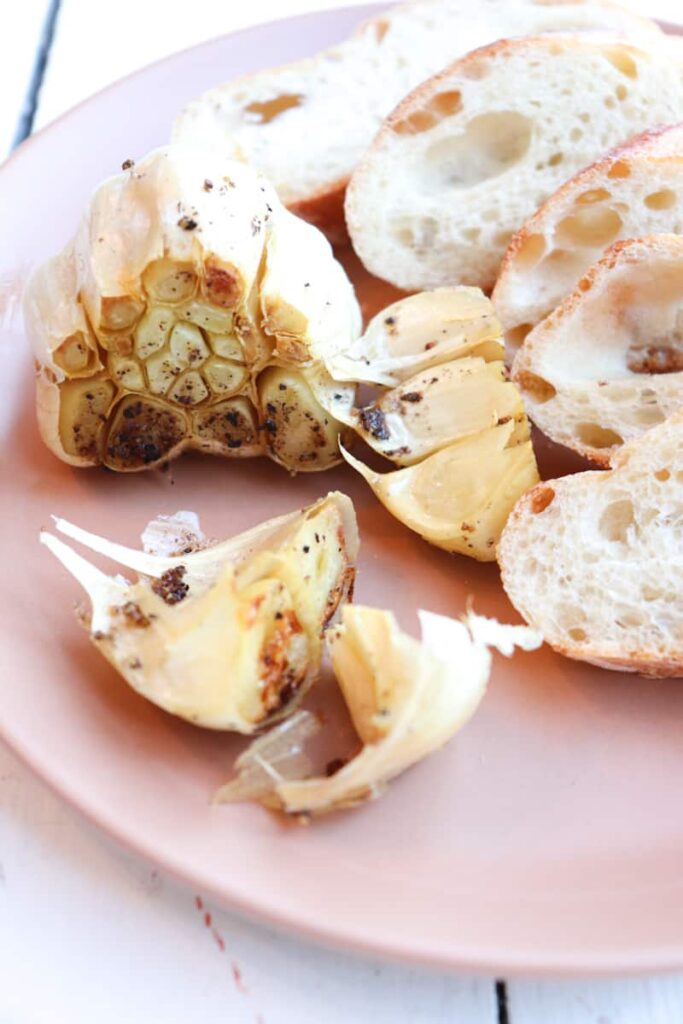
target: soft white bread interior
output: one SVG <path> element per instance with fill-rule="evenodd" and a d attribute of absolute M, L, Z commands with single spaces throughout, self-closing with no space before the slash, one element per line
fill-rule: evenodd
<path fill-rule="evenodd" d="M 464 283 L 490 289 L 511 236 L 559 184 L 614 145 L 651 126 L 683 120 L 683 77 L 679 64 L 659 49 L 644 50 L 609 36 L 585 33 L 504 40 L 472 53 L 417 88 L 392 112 L 353 174 L 346 196 L 347 221 L 353 246 L 369 271 L 408 291 Z"/>
<path fill-rule="evenodd" d="M 498 549 L 503 584 L 509 598 L 525 620 L 542 633 L 547 643 L 564 655 L 606 667 L 662 677 L 683 675 L 683 606 L 680 600 L 683 578 L 683 414 L 679 413 L 615 454 L 610 471 L 585 472 L 541 483 L 521 497 L 507 522 Z"/>
<path fill-rule="evenodd" d="M 683 125 L 679 124 L 643 133 L 616 148 L 561 186 L 529 219 L 514 237 L 504 257 L 492 297 L 505 331 L 508 354 L 513 355 L 530 329 L 552 311 L 575 287 L 579 279 L 612 242 L 659 233 L 683 233 Z"/>
<path fill-rule="evenodd" d="M 546 0 L 485 0 L 474 7 L 472 0 L 420 0 L 392 9 L 363 25 L 351 39 L 310 59 L 248 75 L 209 91 L 182 111 L 174 126 L 174 140 L 225 146 L 229 156 L 251 162 L 271 180 L 285 204 L 335 235 L 343 229 L 343 194 L 348 177 L 387 114 L 417 84 L 469 51 L 501 37 L 553 31 L 604 29 L 639 39 L 662 40 L 663 36 L 655 24 L 616 5 L 595 0 L 550 2 Z"/>
<path fill-rule="evenodd" d="M 683 406 L 683 236 L 657 235 L 614 244 L 580 281 L 575 291 L 527 336 L 513 363 L 512 374 L 522 393 L 528 414 L 546 435 L 602 465 L 623 442 L 636 438 Z"/>

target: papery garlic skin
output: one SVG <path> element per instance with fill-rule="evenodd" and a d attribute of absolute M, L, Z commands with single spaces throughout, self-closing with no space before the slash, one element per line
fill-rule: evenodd
<path fill-rule="evenodd" d="M 296 726 L 292 719 L 258 740 L 237 760 L 238 777 L 219 790 L 216 801 L 255 799 L 272 808 L 306 818 L 357 805 L 381 796 L 389 781 L 442 746 L 471 719 L 484 696 L 491 669 L 489 644 L 511 654 L 515 645 L 531 650 L 541 646 L 542 637 L 526 627 L 502 626 L 493 620 L 468 615 L 461 621 L 423 611 L 418 612 L 423 637 L 419 642 L 401 630 L 388 611 L 355 605 L 345 607 L 341 622 L 327 637 L 334 671 L 363 747 L 361 751 L 330 777 L 300 778 L 306 767 L 304 741 L 315 729 L 310 715 L 301 711 Z"/>
<path fill-rule="evenodd" d="M 334 491 L 306 510 L 275 519 L 228 541 L 177 556 L 157 555 L 126 549 L 57 519 L 58 531 L 140 574 L 136 583 L 105 575 L 52 534 L 42 533 L 41 540 L 82 584 L 92 603 L 90 627 L 92 641 L 135 690 L 165 710 L 204 727 L 249 734 L 293 712 L 319 674 L 323 650 L 323 632 L 352 592 L 359 539 L 352 502 L 344 495 Z M 146 535 L 159 534 L 157 526 Z"/>
<path fill-rule="evenodd" d="M 276 426 L 258 383 L 267 367 L 287 367 L 297 381 L 305 368 L 313 373 L 360 336 L 360 311 L 351 285 L 322 234 L 284 209 L 271 186 L 254 171 L 213 151 L 175 145 L 157 150 L 97 188 L 72 243 L 33 274 L 25 294 L 25 320 L 37 361 L 38 417 L 43 440 L 61 459 L 75 466 L 104 464 L 121 472 L 151 468 L 189 448 L 232 457 L 267 454 L 293 472 L 322 469 L 340 460 L 335 440 L 344 429 L 308 388 L 298 395 L 299 411 L 324 428 L 330 443 L 275 444 L 277 428 L 287 435 L 287 423 Z M 353 385 L 338 385 L 352 403 Z"/>

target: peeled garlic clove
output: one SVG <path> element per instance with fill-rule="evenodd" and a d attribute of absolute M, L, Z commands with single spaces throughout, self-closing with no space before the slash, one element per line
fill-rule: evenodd
<path fill-rule="evenodd" d="M 352 503 L 345 496 L 334 492 L 306 510 L 280 517 L 223 543 L 197 549 L 193 525 L 188 539 L 185 514 L 180 535 L 194 549 L 176 556 L 156 555 L 124 548 L 57 519 L 58 531 L 139 573 L 137 583 L 105 575 L 53 535 L 43 532 L 41 540 L 83 586 L 92 602 L 91 639 L 134 689 L 165 710 L 208 728 L 250 733 L 292 711 L 319 674 L 322 655 L 322 633 L 338 606 L 348 598 L 353 584 L 358 538 Z M 315 550 L 307 560 L 303 550 L 315 537 Z M 171 530 L 178 530 L 177 516 Z"/>
<path fill-rule="evenodd" d="M 371 320 L 363 336 L 328 362 L 328 368 L 337 379 L 394 386 L 426 368 L 467 355 L 479 355 L 486 360 L 502 358 L 501 327 L 492 304 L 479 289 L 461 286 L 418 293 L 388 306 Z"/>
<path fill-rule="evenodd" d="M 390 612 L 359 606 L 346 606 L 341 623 L 327 636 L 333 667 L 356 730 L 363 743 L 362 751 L 330 777 L 300 778 L 306 770 L 305 741 L 316 730 L 316 723 L 303 712 L 253 743 L 236 762 L 238 777 L 218 791 L 217 801 L 254 799 L 293 815 L 312 816 L 360 804 L 381 795 L 389 781 L 443 745 L 473 716 L 485 692 L 492 660 L 486 643 L 470 629 L 469 618 L 458 621 L 423 611 L 419 613 L 422 633 L 421 643 L 401 631 Z M 504 633 L 503 647 L 518 642 L 530 649 L 541 645 L 542 637 L 522 627 L 499 627 Z M 494 641 L 497 623 L 489 619 L 488 637 Z"/>
<path fill-rule="evenodd" d="M 93 196 L 74 239 L 65 250 L 33 275 L 25 294 L 26 322 L 38 362 L 38 410 L 41 432 L 50 449 L 73 466 L 102 464 L 122 472 L 149 468 L 190 448 L 230 457 L 267 454 L 291 468 L 322 469 L 339 458 L 335 441 L 340 426 L 325 422 L 304 384 L 299 391 L 307 406 L 291 422 L 298 423 L 311 408 L 327 430 L 324 444 L 310 431 L 311 448 L 302 451 L 302 429 L 292 441 L 280 436 L 273 445 L 257 434 L 264 418 L 254 409 L 259 373 L 270 363 L 306 367 L 314 376 L 324 372 L 326 360 L 355 339 L 361 331 L 360 311 L 351 285 L 324 237 L 314 227 L 298 220 L 282 206 L 271 186 L 249 167 L 196 147 L 170 146 L 153 152 L 130 169 L 101 184 Z M 96 412 L 104 419 L 88 424 L 87 441 L 78 441 L 83 410 L 75 380 L 112 391 Z"/>
<path fill-rule="evenodd" d="M 422 372 L 398 387 L 384 393 L 379 399 L 359 410 L 356 429 L 369 446 L 399 465 L 409 466 L 457 440 L 470 436 L 495 425 L 513 420 L 527 427 L 523 403 L 516 385 L 505 381 L 502 362 L 487 362 L 477 357 L 465 357 Z"/>
<path fill-rule="evenodd" d="M 376 473 L 346 451 L 342 452 L 347 462 L 362 475 L 383 505 L 401 522 L 433 544 L 448 551 L 467 555 L 481 561 L 495 561 L 495 548 L 507 518 L 519 497 L 540 480 L 531 442 L 514 443 L 515 423 L 511 421 L 445 447 L 413 466 L 385 474 Z"/>

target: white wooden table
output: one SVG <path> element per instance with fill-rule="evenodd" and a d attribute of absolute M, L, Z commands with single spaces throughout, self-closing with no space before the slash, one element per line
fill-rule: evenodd
<path fill-rule="evenodd" d="M 476 979 L 409 969 L 319 949 L 253 924 L 214 906 L 201 895 L 172 881 L 146 863 L 122 851 L 53 796 L 10 752 L 0 746 L 0 1024 L 174 1024 L 228 1022 L 232 1024 L 394 1024 L 398 1022 L 447 1024 L 683 1024 L 683 976 L 596 982 L 541 982 Z M 94 91 L 138 67 L 207 38 L 252 23 L 335 4 L 333 0 L 222 0 L 119 0 L 106 5 L 95 0 L 20 0 L 19 4 L 0 3 L 3 52 L 0 64 L 0 158 L 20 139 Z M 683 20 L 683 0 L 630 0 L 634 9 L 671 20 Z"/>

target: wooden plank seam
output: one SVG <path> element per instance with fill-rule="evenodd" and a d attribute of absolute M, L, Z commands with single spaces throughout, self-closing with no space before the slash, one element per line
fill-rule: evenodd
<path fill-rule="evenodd" d="M 13 149 L 26 139 L 32 131 L 39 100 L 40 93 L 55 33 L 61 0 L 50 0 L 45 19 L 39 43 L 28 89 L 11 147 Z"/>

